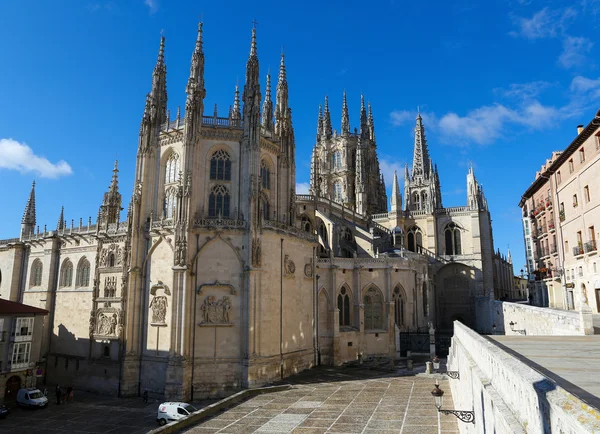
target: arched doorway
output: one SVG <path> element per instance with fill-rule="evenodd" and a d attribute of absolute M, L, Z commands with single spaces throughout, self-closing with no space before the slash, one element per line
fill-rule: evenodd
<path fill-rule="evenodd" d="M 21 386 L 21 378 L 18 376 L 12 376 L 6 381 L 6 386 L 4 400 L 7 401 L 12 401 L 16 400 L 17 393 Z"/>

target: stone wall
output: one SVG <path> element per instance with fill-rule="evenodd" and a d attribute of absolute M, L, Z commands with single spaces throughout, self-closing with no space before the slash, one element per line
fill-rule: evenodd
<path fill-rule="evenodd" d="M 598 411 L 592 408 L 548 379 L 504 351 L 488 340 L 459 322 L 455 322 L 451 348 L 448 360 L 448 370 L 460 371 L 460 379 L 449 381 L 454 403 L 455 410 L 475 411 L 475 424 L 463 423 L 459 422 L 459 428 L 462 434 L 487 432 L 506 433 L 525 433 L 560 432 L 566 434 L 588 432 L 596 432 L 600 427 L 597 417 Z"/>
<path fill-rule="evenodd" d="M 496 333 L 510 335 L 520 334 L 511 330 L 510 322 L 514 322 L 514 330 L 524 330 L 526 335 L 584 335 L 593 334 L 592 317 L 591 312 L 586 312 L 566 311 L 532 306 L 524 304 L 496 301 L 491 301 L 492 320 L 496 327 Z"/>

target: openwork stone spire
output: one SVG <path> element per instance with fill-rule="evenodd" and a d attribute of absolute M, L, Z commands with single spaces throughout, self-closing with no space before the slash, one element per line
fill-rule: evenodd
<path fill-rule="evenodd" d="M 326 96 L 325 99 L 324 111 L 323 130 L 323 136 L 327 139 L 328 139 L 333 135 L 331 119 L 328 102 L 328 96 Z"/>
<path fill-rule="evenodd" d="M 369 132 L 370 138 L 374 143 L 375 141 L 374 121 L 373 117 L 371 104 L 369 101 L 368 106 L 368 115 L 367 124 Z"/>
<path fill-rule="evenodd" d="M 165 37 L 161 36 L 159 51 L 157 61 L 153 73 L 153 80 L 149 103 L 151 107 L 150 114 L 151 119 L 155 121 L 159 125 L 163 125 L 167 116 L 167 98 L 166 75 L 167 71 L 164 59 L 165 41 Z"/>
<path fill-rule="evenodd" d="M 22 220 L 22 225 L 29 225 L 33 228 L 36 224 L 36 215 L 35 192 L 35 181 L 33 181 L 30 193 L 24 212 Z"/>
<path fill-rule="evenodd" d="M 346 92 L 344 89 L 343 98 L 342 114 L 341 125 L 341 129 L 342 135 L 347 135 L 350 131 L 350 125 L 348 109 Z"/>
<path fill-rule="evenodd" d="M 281 134 L 283 128 L 283 122 L 286 117 L 287 111 L 289 107 L 289 94 L 286 70 L 285 61 L 285 56 L 282 52 L 281 57 L 277 88 L 276 103 L 276 109 L 275 116 L 277 125 L 276 126 L 276 133 Z"/>
<path fill-rule="evenodd" d="M 239 85 L 236 85 L 235 90 L 234 98 L 234 102 L 231 116 L 232 120 L 237 120 L 238 122 L 241 118 L 241 111 L 240 98 Z"/>
<path fill-rule="evenodd" d="M 364 95 L 361 94 L 361 99 L 360 120 L 360 129 L 361 137 L 367 137 L 368 134 L 367 115 L 364 98 Z"/>
<path fill-rule="evenodd" d="M 264 129 L 269 131 L 273 131 L 273 103 L 271 97 L 271 76 L 269 72 L 267 75 L 266 84 L 265 101 L 264 99 L 262 110 L 262 120 L 261 124 Z"/>
<path fill-rule="evenodd" d="M 425 131 L 420 113 L 419 112 L 416 119 L 414 147 L 412 179 L 414 180 L 418 179 L 423 180 L 429 179 L 431 164 L 426 141 Z"/>
<path fill-rule="evenodd" d="M 58 221 L 57 223 L 56 230 L 63 230 L 65 229 L 64 210 L 64 206 L 62 206 Z"/>
<path fill-rule="evenodd" d="M 99 224 L 118 223 L 121 209 L 122 196 L 119 192 L 118 185 L 118 161 L 115 161 L 111 183 L 108 190 L 104 195 L 102 204 L 99 211 Z"/>
<path fill-rule="evenodd" d="M 393 180 L 392 189 L 391 208 L 392 212 L 396 212 L 401 211 L 402 207 L 402 200 L 398 182 L 398 179 L 396 171 L 394 171 L 394 176 Z"/>
<path fill-rule="evenodd" d="M 323 116 L 322 107 L 320 104 L 319 106 L 318 122 L 317 131 L 317 142 L 320 141 L 321 136 L 323 132 Z"/>

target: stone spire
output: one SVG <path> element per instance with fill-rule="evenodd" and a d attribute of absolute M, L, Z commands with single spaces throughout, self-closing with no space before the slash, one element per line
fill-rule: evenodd
<path fill-rule="evenodd" d="M 511 264 L 512 264 L 512 258 L 510 250 L 510 248 L 508 248 L 507 255 L 507 262 Z"/>
<path fill-rule="evenodd" d="M 323 130 L 323 136 L 327 139 L 331 138 L 332 134 L 332 126 L 331 119 L 328 102 L 328 96 L 326 96 L 325 99 L 324 111 Z"/>
<path fill-rule="evenodd" d="M 342 135 L 348 135 L 350 131 L 350 125 L 347 101 L 346 91 L 344 89 L 343 98 L 342 114 L 341 125 L 341 129 Z"/>
<path fill-rule="evenodd" d="M 204 93 L 204 70 L 205 58 L 203 50 L 203 24 L 201 21 L 198 25 L 198 31 L 196 43 L 194 51 L 192 55 L 190 73 L 188 84 L 188 86 L 193 83 L 200 91 Z"/>
<path fill-rule="evenodd" d="M 374 142 L 375 142 L 374 120 L 373 117 L 371 104 L 369 101 L 368 106 L 368 115 L 367 124 L 369 132 L 370 139 Z"/>
<path fill-rule="evenodd" d="M 317 196 L 320 196 L 321 192 L 320 193 L 319 176 L 320 178 L 319 169 L 318 144 L 314 145 L 311 160 L 311 168 L 310 189 L 310 193 Z"/>
<path fill-rule="evenodd" d="M 252 31 L 251 46 L 250 53 L 247 63 L 246 68 L 246 87 L 253 86 L 259 86 L 259 64 L 257 52 L 256 32 L 256 28 L 253 28 Z"/>
<path fill-rule="evenodd" d="M 262 120 L 261 124 L 264 129 L 268 131 L 273 131 L 273 103 L 271 97 L 271 76 L 268 72 L 266 82 L 266 88 L 265 99 L 263 103 L 262 112 Z"/>
<path fill-rule="evenodd" d="M 35 193 L 35 181 L 33 181 L 29 197 L 27 201 L 26 205 L 22 219 L 21 228 L 21 240 L 24 235 L 29 235 L 33 233 L 35 228 L 36 222 L 36 216 Z"/>
<path fill-rule="evenodd" d="M 283 128 L 283 123 L 287 116 L 287 112 L 289 107 L 289 90 L 288 86 L 285 62 L 285 56 L 282 52 L 281 57 L 278 81 L 277 87 L 276 104 L 275 116 L 276 120 L 276 133 L 281 135 Z"/>
<path fill-rule="evenodd" d="M 414 144 L 414 152 L 413 161 L 412 180 L 419 179 L 422 181 L 429 178 L 430 172 L 430 166 L 431 164 L 426 141 L 425 130 L 422 122 L 422 118 L 419 111 L 416 121 Z"/>
<path fill-rule="evenodd" d="M 104 195 L 102 204 L 99 211 L 99 224 L 119 223 L 119 219 L 121 208 L 122 197 L 119 192 L 118 183 L 118 161 L 116 160 L 114 165 L 111 183 L 108 190 Z"/>
<path fill-rule="evenodd" d="M 363 152 L 364 152 L 361 136 L 359 137 L 356 152 L 356 165 L 355 180 L 356 202 L 355 206 L 358 213 L 363 214 L 365 213 L 368 205 L 367 198 L 366 184 L 367 178 Z"/>
<path fill-rule="evenodd" d="M 392 187 L 391 210 L 393 214 L 402 210 L 402 199 L 399 187 L 397 175 L 396 171 L 394 171 L 394 175 Z"/>
<path fill-rule="evenodd" d="M 64 211 L 64 205 L 63 207 L 62 205 L 61 210 L 57 224 L 56 229 L 57 231 L 66 229 L 65 228 Z"/>
<path fill-rule="evenodd" d="M 231 116 L 232 120 L 237 121 L 241 120 L 241 111 L 240 98 L 239 85 L 236 84 L 234 98 L 234 102 Z"/>
<path fill-rule="evenodd" d="M 367 115 L 364 98 L 364 95 L 361 94 L 361 99 L 360 120 L 360 129 L 361 137 L 365 138 L 368 134 L 368 124 Z"/>
<path fill-rule="evenodd" d="M 321 138 L 321 136 L 323 132 L 323 116 L 322 107 L 323 106 L 319 105 L 318 124 L 317 129 L 317 133 L 316 138 L 317 142 L 319 142 Z"/>
<path fill-rule="evenodd" d="M 167 71 L 164 59 L 165 38 L 163 35 L 161 39 L 157 61 L 153 73 L 153 78 L 152 89 L 150 95 L 153 110 L 150 111 L 151 119 L 155 121 L 158 125 L 163 125 L 166 120 L 167 114 L 167 92 L 166 77 Z"/>

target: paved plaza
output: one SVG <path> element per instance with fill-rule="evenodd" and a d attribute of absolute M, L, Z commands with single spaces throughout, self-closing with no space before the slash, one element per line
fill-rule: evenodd
<path fill-rule="evenodd" d="M 441 432 L 458 432 L 457 419 L 453 416 L 440 415 L 437 411 L 431 393 L 435 380 L 424 376 L 406 376 L 374 375 L 361 370 L 354 372 L 332 368 L 319 370 L 321 374 L 312 379 L 299 377 L 292 379 L 293 389 L 261 395 L 244 402 L 203 423 L 184 431 L 191 434 L 210 433 L 283 433 L 306 434 L 331 433 L 374 433 L 437 434 Z M 454 408 L 447 379 L 440 379 L 440 386 L 445 391 L 443 408 Z"/>

